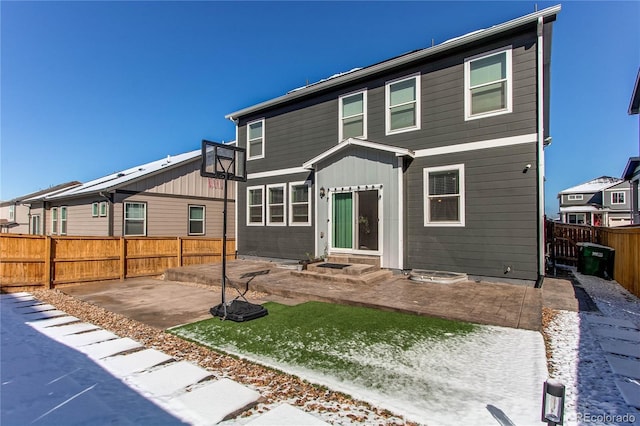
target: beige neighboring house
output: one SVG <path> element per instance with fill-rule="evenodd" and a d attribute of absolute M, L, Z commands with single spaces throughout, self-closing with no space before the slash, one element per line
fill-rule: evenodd
<path fill-rule="evenodd" d="M 44 233 L 43 220 L 43 201 L 35 201 L 38 199 L 64 191 L 82 184 L 77 181 L 72 181 L 55 186 L 6 201 L 0 202 L 0 232 L 5 233 L 24 234 L 41 235 Z"/>
<path fill-rule="evenodd" d="M 201 150 L 199 149 L 137 166 L 90 181 L 59 192 L 35 196 L 23 202 L 42 205 L 38 213 L 41 217 L 42 233 L 49 235 L 87 236 L 191 236 L 222 237 L 224 184 L 222 180 L 205 178 L 200 175 L 201 163 Z M 229 217 L 235 217 L 235 183 L 229 181 Z M 235 232 L 235 221 L 229 221 L 227 233 L 232 236 Z"/>

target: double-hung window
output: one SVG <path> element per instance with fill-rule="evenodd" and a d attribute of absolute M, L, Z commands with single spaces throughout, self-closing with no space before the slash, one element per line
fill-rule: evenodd
<path fill-rule="evenodd" d="M 367 100 L 367 91 L 361 91 L 361 92 L 344 95 L 339 98 L 339 140 L 342 141 L 349 138 L 361 138 L 366 139 L 367 122 L 366 118 Z"/>
<path fill-rule="evenodd" d="M 385 89 L 386 99 L 386 112 L 385 117 L 386 131 L 386 135 L 420 129 L 420 74 L 409 77 L 391 81 L 386 83 Z"/>
<path fill-rule="evenodd" d="M 512 112 L 512 50 L 510 46 L 495 51 L 466 59 L 464 64 L 465 74 L 465 120 L 468 120 Z"/>
<path fill-rule="evenodd" d="M 124 236 L 146 236 L 146 203 L 138 202 L 124 202 Z"/>
<path fill-rule="evenodd" d="M 274 226 L 282 226 L 286 225 L 286 201 L 285 192 L 286 184 L 274 184 L 272 185 L 267 185 L 267 197 L 268 201 L 267 206 L 267 225 Z"/>
<path fill-rule="evenodd" d="M 34 235 L 40 235 L 41 233 L 40 228 L 40 224 L 41 216 L 39 215 L 35 215 L 31 216 L 31 234 Z"/>
<path fill-rule="evenodd" d="M 264 139 L 265 119 L 259 120 L 247 123 L 247 158 L 248 160 L 264 158 L 264 145 L 265 137 Z"/>
<path fill-rule="evenodd" d="M 58 208 L 54 206 L 51 210 L 51 233 L 55 235 L 56 234 L 58 233 Z"/>
<path fill-rule="evenodd" d="M 188 208 L 189 219 L 188 224 L 188 231 L 189 235 L 205 235 L 205 206 L 195 205 L 189 205 Z"/>
<path fill-rule="evenodd" d="M 262 186 L 247 187 L 247 226 L 259 226 L 264 225 L 264 187 Z"/>
<path fill-rule="evenodd" d="M 424 209 L 424 226 L 465 226 L 465 199 L 464 166 L 463 164 L 449 166 L 428 168 L 424 168 L 424 186 L 425 190 Z"/>
<path fill-rule="evenodd" d="M 63 206 L 59 208 L 60 218 L 60 235 L 67 235 L 67 207 Z"/>
<path fill-rule="evenodd" d="M 611 204 L 616 205 L 626 204 L 625 203 L 625 193 L 626 192 L 622 191 L 611 192 Z"/>
<path fill-rule="evenodd" d="M 290 184 L 290 201 L 289 224 L 292 226 L 307 226 L 311 225 L 311 205 L 309 195 L 309 186 L 304 182 L 296 182 Z"/>

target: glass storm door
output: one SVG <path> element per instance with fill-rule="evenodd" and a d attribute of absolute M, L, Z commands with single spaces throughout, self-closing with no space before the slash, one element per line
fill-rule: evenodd
<path fill-rule="evenodd" d="M 353 200 L 352 193 L 337 193 L 333 195 L 333 248 L 344 248 L 351 249 L 353 246 L 353 230 L 352 226 L 353 222 Z"/>
<path fill-rule="evenodd" d="M 369 190 L 338 193 L 333 194 L 333 201 L 332 216 L 333 220 L 332 231 L 332 248 L 338 249 L 375 251 L 379 250 L 379 196 L 377 190 Z"/>

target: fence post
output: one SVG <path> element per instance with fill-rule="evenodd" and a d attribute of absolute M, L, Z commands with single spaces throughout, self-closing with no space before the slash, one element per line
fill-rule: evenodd
<path fill-rule="evenodd" d="M 181 237 L 177 237 L 177 267 L 181 267 L 183 266 L 182 249 L 182 239 Z"/>
<path fill-rule="evenodd" d="M 52 270 L 52 263 L 53 253 L 52 246 L 53 248 L 52 239 L 50 236 L 46 236 L 45 239 L 44 262 L 45 260 L 44 269 L 44 276 L 43 280 L 46 289 L 53 289 Z"/>
<path fill-rule="evenodd" d="M 126 242 L 125 237 L 120 237 L 120 280 L 123 281 L 126 277 Z"/>

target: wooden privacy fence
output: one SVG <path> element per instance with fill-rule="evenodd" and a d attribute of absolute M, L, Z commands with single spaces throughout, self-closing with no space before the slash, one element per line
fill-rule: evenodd
<path fill-rule="evenodd" d="M 610 228 L 581 225 L 573 225 L 548 221 L 546 221 L 546 240 L 547 250 L 552 262 L 565 265 L 576 266 L 578 257 L 577 242 L 590 242 L 607 246 L 615 249 L 614 279 L 625 288 L 636 296 L 640 297 L 640 226 Z"/>
<path fill-rule="evenodd" d="M 106 280 L 159 275 L 169 268 L 196 264 L 220 262 L 222 258 L 222 238 L 182 237 L 60 237 L 2 234 L 0 238 L 0 286 L 4 291 L 14 287 L 39 287 L 52 288 L 58 284 Z M 227 258 L 232 259 L 235 255 L 235 240 L 229 239 L 227 243 Z"/>

